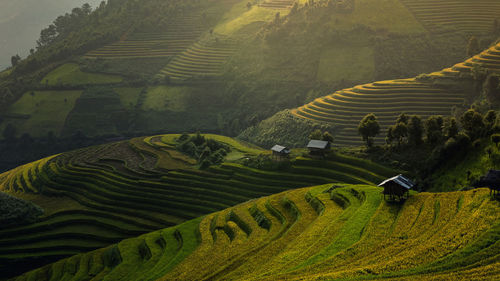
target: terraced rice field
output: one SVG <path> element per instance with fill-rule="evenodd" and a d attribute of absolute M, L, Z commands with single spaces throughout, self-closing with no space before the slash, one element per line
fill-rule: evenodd
<path fill-rule="evenodd" d="M 451 108 L 455 105 L 461 105 L 464 101 L 464 93 L 460 91 L 437 86 L 434 80 L 447 80 L 453 83 L 458 80 L 467 82 L 467 77 L 471 77 L 472 67 L 480 67 L 490 73 L 500 73 L 500 43 L 463 62 L 438 72 L 431 73 L 427 76 L 433 79 L 425 80 L 414 78 L 374 82 L 338 91 L 330 95 L 319 98 L 308 104 L 292 110 L 292 114 L 298 117 L 320 122 L 328 122 L 338 126 L 339 132 L 335 138 L 335 144 L 344 146 L 361 145 L 361 139 L 357 131 L 357 127 L 361 119 L 368 113 L 375 113 L 381 126 L 381 134 L 376 138 L 376 142 L 383 143 L 388 126 L 394 124 L 398 115 L 402 113 L 419 115 L 423 118 L 433 115 L 440 115 L 447 116 L 451 114 Z"/>
<path fill-rule="evenodd" d="M 293 0 L 267 0 L 262 3 L 258 5 L 261 7 L 273 9 L 290 9 L 293 5 L 295 1 Z"/>
<path fill-rule="evenodd" d="M 193 16 L 185 16 L 170 23 L 167 31 L 160 33 L 135 33 L 119 41 L 95 50 L 89 52 L 83 57 L 90 58 L 116 59 L 131 58 L 147 58 L 175 56 L 183 51 L 199 38 L 202 33 L 206 30 L 202 23 L 200 14 Z"/>
<path fill-rule="evenodd" d="M 103 249 L 71 257 L 28 273 L 14 280 L 143 280 L 368 280 L 383 278 L 391 280 L 497 280 L 500 276 L 499 264 L 500 204 L 489 196 L 488 190 L 480 189 L 464 192 L 442 193 L 422 193 L 412 196 L 403 204 L 389 204 L 382 199 L 381 188 L 365 185 L 346 185 L 336 188 L 327 185 L 293 190 L 254 200 L 206 216 L 172 228 L 165 229 L 123 241 Z"/>
<path fill-rule="evenodd" d="M 126 238 L 171 226 L 256 198 L 299 187 L 335 182 L 371 184 L 376 183 L 393 174 L 392 170 L 366 161 L 339 155 L 329 161 L 321 161 L 298 157 L 289 171 L 275 172 L 252 169 L 236 163 L 225 163 L 205 171 L 192 168 L 196 161 L 175 150 L 159 136 L 98 146 L 62 154 L 29 164 L 0 175 L 0 190 L 9 192 L 15 196 L 32 200 L 43 208 L 51 211 L 34 224 L 0 230 L 0 271 L 6 275 L 22 273 L 31 268 L 26 268 L 26 264 L 37 266 L 65 257 L 103 247 Z M 245 148 L 243 143 L 235 142 L 234 149 L 250 155 L 257 149 L 252 147 Z M 56 205 L 63 200 L 64 204 Z"/>
<path fill-rule="evenodd" d="M 438 31 L 444 27 L 454 28 L 458 30 L 471 34 L 479 34 L 491 31 L 494 19 L 500 18 L 500 2 L 496 0 L 442 0 L 438 1 L 430 0 L 401 0 L 413 13 L 418 20 L 430 31 Z"/>
<path fill-rule="evenodd" d="M 223 64 L 236 51 L 236 42 L 226 39 L 215 42 L 202 43 L 198 42 L 193 45 L 170 61 L 160 74 L 175 80 L 183 80 L 191 78 L 200 78 L 215 77 L 221 74 Z"/>
<path fill-rule="evenodd" d="M 398 115 L 402 113 L 419 115 L 423 118 L 433 115 L 451 115 L 451 106 L 463 104 L 464 98 L 462 92 L 451 92 L 447 90 L 436 88 L 430 83 L 419 82 L 414 79 L 403 79 L 401 80 L 382 81 L 356 86 L 351 88 L 338 91 L 333 94 L 317 99 L 310 103 L 296 109 L 292 110 L 292 114 L 302 118 L 318 121 L 333 123 L 340 129 L 340 133 L 335 136 L 335 145 L 361 145 L 361 139 L 358 134 L 357 127 L 361 119 L 368 113 L 374 113 L 378 118 L 381 128 L 381 133 L 376 140 L 379 144 L 383 141 L 387 128 L 394 123 Z"/>

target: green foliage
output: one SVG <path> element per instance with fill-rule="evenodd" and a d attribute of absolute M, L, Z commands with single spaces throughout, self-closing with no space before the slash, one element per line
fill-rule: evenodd
<path fill-rule="evenodd" d="M 231 150 L 230 146 L 223 143 L 210 138 L 206 138 L 199 133 L 192 136 L 186 135 L 182 135 L 179 139 L 176 148 L 180 151 L 198 160 L 200 164 L 200 168 L 205 169 L 212 165 L 220 164 Z"/>
<path fill-rule="evenodd" d="M 293 115 L 287 110 L 280 112 L 256 125 L 249 128 L 242 132 L 238 137 L 242 139 L 259 145 L 263 147 L 271 147 L 277 143 L 290 147 L 302 147 L 306 145 L 309 135 L 316 130 L 332 132 L 334 127 L 327 123 L 320 123 L 298 118 Z"/>
<path fill-rule="evenodd" d="M 461 120 L 460 120 L 463 128 L 467 134 L 471 139 L 473 141 L 481 137 L 484 132 L 485 126 L 483 120 L 483 116 L 478 112 L 473 109 L 469 109 L 461 116 Z"/>
<path fill-rule="evenodd" d="M 443 132 L 444 120 L 442 116 L 431 116 L 425 121 L 426 141 L 426 142 L 432 145 L 435 145 L 443 142 Z"/>
<path fill-rule="evenodd" d="M 371 114 L 368 114 L 363 118 L 359 124 L 358 129 L 359 134 L 361 135 L 363 139 L 366 143 L 367 147 L 371 147 L 373 144 L 373 138 L 380 133 L 380 126 L 377 120 L 377 118 L 373 113 L 369 113 Z"/>
<path fill-rule="evenodd" d="M 443 129 L 443 134 L 447 139 L 455 137 L 458 133 L 459 131 L 458 124 L 455 118 L 454 117 L 450 117 L 445 120 L 444 128 Z"/>
<path fill-rule="evenodd" d="M 416 146 L 421 145 L 423 142 L 424 126 L 423 126 L 421 118 L 418 116 L 412 116 L 409 121 L 408 126 L 408 142 L 413 145 Z"/>
<path fill-rule="evenodd" d="M 500 134 L 495 134 L 491 135 L 491 140 L 498 148 L 500 141 Z"/>
<path fill-rule="evenodd" d="M 39 218 L 44 212 L 40 207 L 28 201 L 22 200 L 8 194 L 0 191 L 0 225 L 2 225 L 2 230 L 8 227 L 24 225 L 25 224 L 30 224 L 36 222 Z"/>

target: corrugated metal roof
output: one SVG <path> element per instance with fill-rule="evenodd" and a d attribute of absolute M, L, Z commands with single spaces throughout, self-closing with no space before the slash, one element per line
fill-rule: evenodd
<path fill-rule="evenodd" d="M 271 150 L 275 152 L 282 153 L 289 153 L 290 151 L 289 149 L 283 146 L 279 145 L 276 145 L 272 147 Z"/>
<path fill-rule="evenodd" d="M 329 143 L 328 141 L 316 140 L 310 140 L 307 146 L 307 148 L 314 148 L 323 149 L 327 148 L 327 147 Z"/>
<path fill-rule="evenodd" d="M 416 185 L 412 182 L 412 181 L 400 174 L 391 178 L 385 180 L 377 186 L 382 186 L 388 182 L 392 181 L 405 188 L 409 190 L 410 189 Z"/>

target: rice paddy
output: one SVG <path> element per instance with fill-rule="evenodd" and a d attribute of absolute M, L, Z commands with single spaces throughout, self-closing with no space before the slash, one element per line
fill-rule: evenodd
<path fill-rule="evenodd" d="M 235 205 L 249 200 L 299 187 L 333 182 L 371 184 L 377 183 L 385 177 L 394 174 L 392 170 L 370 162 L 338 155 L 330 161 L 321 161 L 297 157 L 289 171 L 267 171 L 250 168 L 234 162 L 226 162 L 218 166 L 213 166 L 206 170 L 195 169 L 196 160 L 175 150 L 170 143 L 175 136 L 162 135 L 87 148 L 50 157 L 18 168 L 0 175 L 0 190 L 37 202 L 44 209 L 46 203 L 51 211 L 36 223 L 0 230 L 0 271 L 15 275 L 39 265 L 65 257 L 107 246 L 120 240 L 185 222 Z M 240 158 L 262 153 L 261 149 L 227 137 L 207 135 L 227 144 L 240 153 Z M 34 200 L 37 196 L 44 198 L 52 198 L 52 202 L 46 199 Z M 57 207 L 53 204 L 59 200 L 64 203 Z M 26 268 L 27 260 L 31 261 L 31 268 Z"/>
<path fill-rule="evenodd" d="M 257 199 L 169 228 L 126 240 L 106 248 L 74 256 L 25 274 L 13 280 L 52 280 L 65 276 L 74 280 L 146 280 L 364 280 L 380 279 L 401 280 L 493 280 L 499 278 L 498 263 L 499 211 L 500 205 L 490 197 L 486 188 L 463 192 L 414 194 L 403 204 L 391 204 L 384 201 L 379 188 L 368 185 L 343 185 L 332 188 L 330 184 L 315 187 L 296 189 Z"/>

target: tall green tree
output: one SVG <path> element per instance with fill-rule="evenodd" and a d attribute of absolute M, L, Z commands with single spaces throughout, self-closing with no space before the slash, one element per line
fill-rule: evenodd
<path fill-rule="evenodd" d="M 445 122 L 443 130 L 443 134 L 447 139 L 456 137 L 459 131 L 458 124 L 455 118 L 453 117 L 449 117 Z"/>
<path fill-rule="evenodd" d="M 359 124 L 358 129 L 359 134 L 362 136 L 363 141 L 365 141 L 367 147 L 372 147 L 373 145 L 373 138 L 380 133 L 380 126 L 377 120 L 377 118 L 373 113 L 369 113 L 371 114 L 368 114 L 363 118 Z"/>
<path fill-rule="evenodd" d="M 468 109 L 461 117 L 461 122 L 462 126 L 466 133 L 472 141 L 473 141 L 482 136 L 485 126 L 483 121 L 483 117 L 480 113 L 473 109 Z"/>
<path fill-rule="evenodd" d="M 408 143 L 412 145 L 417 146 L 421 145 L 423 143 L 423 139 L 424 129 L 421 118 L 418 116 L 414 115 L 409 119 L 408 126 Z"/>
<path fill-rule="evenodd" d="M 485 134 L 488 136 L 492 134 L 493 132 L 494 127 L 497 120 L 497 115 L 495 111 L 493 110 L 489 110 L 485 115 L 483 119 L 483 121 L 485 128 Z"/>
<path fill-rule="evenodd" d="M 21 60 L 21 57 L 18 55 L 14 55 L 16 56 L 12 56 L 11 59 L 11 63 L 12 67 L 14 67 L 18 65 Z"/>
<path fill-rule="evenodd" d="M 443 130 L 444 120 L 442 116 L 430 116 L 425 122 L 425 126 L 426 142 L 432 145 L 435 145 L 440 143 L 443 142 Z"/>
<path fill-rule="evenodd" d="M 399 122 L 393 126 L 392 131 L 392 135 L 397 142 L 398 142 L 398 147 L 407 141 L 408 133 L 408 126 L 403 122 Z"/>

